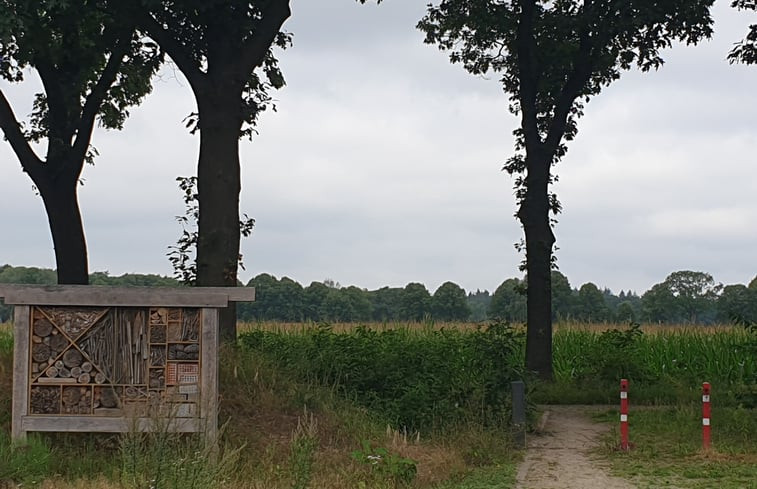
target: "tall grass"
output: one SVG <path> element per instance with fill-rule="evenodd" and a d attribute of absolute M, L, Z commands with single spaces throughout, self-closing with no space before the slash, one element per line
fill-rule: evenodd
<path fill-rule="evenodd" d="M 10 430 L 11 418 L 12 387 L 13 351 L 13 338 L 9 330 L 5 331 L 0 330 L 0 435 L 3 431 Z"/>

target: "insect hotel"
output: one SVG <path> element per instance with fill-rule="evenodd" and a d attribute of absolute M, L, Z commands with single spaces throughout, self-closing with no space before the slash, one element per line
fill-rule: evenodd
<path fill-rule="evenodd" d="M 218 371 L 218 310 L 233 302 L 254 301 L 254 288 L 178 288 L 0 285 L 0 297 L 9 305 L 14 305 L 14 361 L 12 435 L 13 439 L 24 439 L 28 431 L 85 432 L 110 432 L 147 431 L 156 428 L 179 432 L 202 432 L 215 441 L 217 430 Z"/>

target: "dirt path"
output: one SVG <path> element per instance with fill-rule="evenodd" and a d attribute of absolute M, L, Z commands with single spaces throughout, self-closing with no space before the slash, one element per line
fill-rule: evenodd
<path fill-rule="evenodd" d="M 590 415 L 602 408 L 588 406 L 549 406 L 546 410 L 546 422 L 538 435 L 528 436 L 526 457 L 518 469 L 516 489 L 636 489 L 630 482 L 609 475 L 605 466 L 593 457 L 590 451 L 598 445 L 600 436 L 607 430 L 607 426 L 591 421 Z"/>

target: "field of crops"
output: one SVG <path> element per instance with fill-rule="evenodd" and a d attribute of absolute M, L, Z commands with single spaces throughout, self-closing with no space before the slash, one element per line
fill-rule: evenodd
<path fill-rule="evenodd" d="M 616 400 L 618 379 L 629 378 L 636 400 L 651 403 L 661 403 L 695 399 L 703 381 L 709 382 L 721 396 L 721 402 L 754 406 L 757 402 L 757 334 L 744 328 L 727 325 L 702 327 L 684 326 L 634 325 L 619 328 L 611 325 L 570 323 L 555 325 L 553 357 L 555 384 L 537 388 L 534 397 L 539 402 L 588 402 L 611 403 Z M 497 325 L 495 334 L 489 336 L 501 342 L 489 350 L 498 354 L 487 359 L 473 344 L 486 337 L 487 326 L 467 323 L 383 324 L 356 325 L 352 324 L 321 325 L 296 323 L 240 324 L 242 343 L 308 378 L 333 383 L 338 380 L 350 393 L 365 394 L 365 386 L 350 384 L 351 379 L 381 378 L 393 382 L 407 370 L 412 378 L 421 377 L 427 379 L 430 388 L 442 383 L 448 386 L 458 380 L 463 384 L 480 381 L 485 374 L 466 364 L 474 356 L 482 362 L 501 366 L 499 381 L 490 380 L 488 388 L 497 385 L 504 389 L 509 378 L 530 378 L 522 369 L 525 341 L 523 326 Z M 336 368 L 361 370 L 345 375 Z M 421 387 L 404 385 L 403 393 Z M 460 372 L 470 376 L 463 380 Z M 375 389 L 370 395 L 379 395 Z"/>

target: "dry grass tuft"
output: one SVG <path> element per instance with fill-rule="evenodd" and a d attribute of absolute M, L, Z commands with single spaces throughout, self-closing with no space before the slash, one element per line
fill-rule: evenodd
<path fill-rule="evenodd" d="M 740 328 L 731 324 L 715 324 L 707 325 L 681 324 L 673 324 L 643 323 L 639 327 L 645 334 L 676 333 L 689 333 L 710 334 L 727 332 Z M 629 329 L 630 325 L 626 324 L 608 323 L 589 323 L 574 321 L 561 321 L 554 323 L 554 331 L 584 331 L 600 333 L 609 330 L 617 330 L 624 331 Z"/>
<path fill-rule="evenodd" d="M 436 322 L 432 321 L 423 323 L 405 322 L 370 322 L 348 323 L 328 323 L 333 332 L 349 332 L 360 326 L 376 331 L 382 331 L 394 329 L 423 329 L 427 328 L 438 329 L 444 328 L 465 331 L 485 327 L 487 323 L 467 322 Z M 642 323 L 641 330 L 645 333 L 651 334 L 660 333 L 683 333 L 692 332 L 709 334 L 729 331 L 740 328 L 731 324 L 719 324 L 705 325 Z M 261 330 L 273 332 L 297 334 L 317 327 L 317 323 L 311 322 L 289 322 L 266 321 L 262 322 L 240 322 L 237 327 L 240 334 L 257 330 Z M 568 320 L 554 322 L 553 327 L 555 331 L 587 331 L 600 333 L 609 330 L 627 330 L 631 325 L 614 323 L 588 323 Z M 514 329 L 525 332 L 525 323 L 512 323 Z"/>

